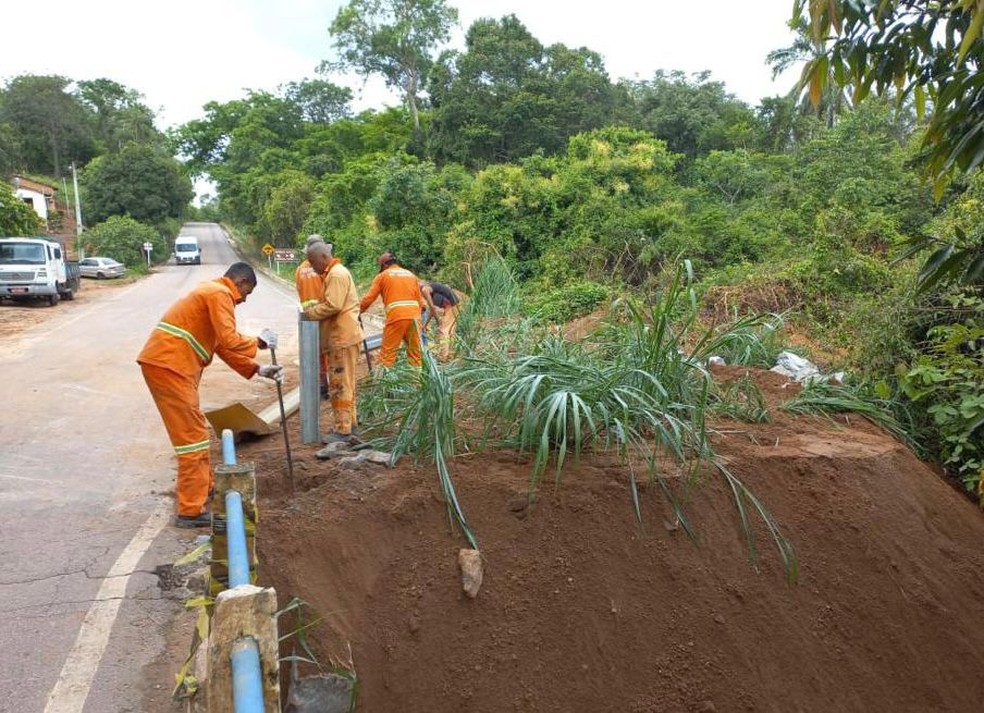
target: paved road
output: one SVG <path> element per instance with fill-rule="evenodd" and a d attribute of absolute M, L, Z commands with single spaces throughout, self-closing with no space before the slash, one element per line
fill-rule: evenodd
<path fill-rule="evenodd" d="M 161 596 L 153 570 L 187 549 L 195 532 L 172 528 L 174 460 L 163 428 L 134 359 L 159 316 L 169 303 L 202 280 L 219 276 L 237 257 L 215 224 L 187 224 L 185 231 L 198 235 L 203 248 L 202 266 L 165 266 L 132 285 L 105 292 L 85 304 L 62 303 L 53 318 L 0 343 L 0 366 L 4 395 L 0 402 L 0 607 L 0 711 L 59 713 L 108 713 L 143 710 L 141 699 L 148 687 L 170 688 L 174 680 L 146 681 L 140 670 L 161 654 L 177 604 Z M 296 300 L 290 288 L 261 276 L 258 288 L 237 311 L 240 331 L 251 335 L 268 325 L 282 334 L 278 357 L 283 364 L 296 363 Z M 262 379 L 244 380 L 216 359 L 203 381 L 202 400 L 206 408 L 237 400 L 265 406 L 276 398 L 272 383 Z"/>

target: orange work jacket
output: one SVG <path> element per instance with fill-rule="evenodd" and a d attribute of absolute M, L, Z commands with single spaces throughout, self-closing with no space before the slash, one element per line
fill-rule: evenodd
<path fill-rule="evenodd" d="M 382 271 L 375 277 L 369 289 L 362 299 L 360 305 L 360 311 L 365 312 L 377 298 L 381 294 L 384 303 L 387 323 L 409 319 L 419 319 L 426 305 L 421 292 L 418 278 L 410 271 L 394 263 Z"/>
<path fill-rule="evenodd" d="M 321 300 L 324 290 L 323 278 L 314 269 L 306 258 L 295 270 L 295 283 L 300 305 L 302 311 L 316 304 Z"/>
<path fill-rule="evenodd" d="M 246 378 L 252 378 L 259 366 L 253 359 L 257 351 L 257 339 L 237 333 L 234 309 L 241 294 L 229 278 L 221 277 L 213 281 L 203 282 L 173 304 L 164 314 L 151 334 L 137 358 L 138 363 L 155 365 L 198 380 L 202 372 L 216 354 L 234 370 Z"/>
<path fill-rule="evenodd" d="M 320 320 L 321 352 L 357 345 L 363 340 L 363 334 L 359 319 L 359 300 L 356 286 L 349 270 L 342 265 L 340 259 L 334 258 L 326 267 L 323 277 L 323 292 L 319 301 L 303 310 L 308 319 Z"/>

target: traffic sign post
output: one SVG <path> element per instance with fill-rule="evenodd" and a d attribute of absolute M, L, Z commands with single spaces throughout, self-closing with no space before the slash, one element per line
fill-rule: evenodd
<path fill-rule="evenodd" d="M 272 273 L 273 267 L 272 260 L 272 256 L 275 250 L 274 246 L 269 243 L 263 245 L 261 249 L 264 254 L 268 257 L 268 268 Z"/>
<path fill-rule="evenodd" d="M 151 253 L 153 248 L 153 244 L 149 241 L 143 243 L 143 249 L 146 254 L 147 263 L 148 269 L 151 265 Z"/>

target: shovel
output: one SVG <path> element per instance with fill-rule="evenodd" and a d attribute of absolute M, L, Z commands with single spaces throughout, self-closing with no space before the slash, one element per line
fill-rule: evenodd
<path fill-rule="evenodd" d="M 280 411 L 280 419 L 286 453 L 288 469 L 288 485 L 291 492 L 294 488 L 293 464 L 289 441 L 282 387 L 282 383 L 278 379 L 276 386 Z M 270 351 L 272 364 L 276 366 L 277 362 L 275 349 L 271 346 Z"/>

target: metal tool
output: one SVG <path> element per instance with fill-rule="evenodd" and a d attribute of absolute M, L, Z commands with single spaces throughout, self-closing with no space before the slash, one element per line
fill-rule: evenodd
<path fill-rule="evenodd" d="M 288 469 L 288 485 L 290 490 L 293 491 L 294 485 L 293 464 L 289 441 L 287 423 L 281 381 L 277 379 L 276 384 L 281 420 L 280 418 L 286 453 Z M 272 364 L 276 366 L 277 362 L 275 349 L 271 346 L 270 351 Z"/>
<path fill-rule="evenodd" d="M 372 374 L 372 364 L 370 356 L 370 352 L 368 344 L 365 338 L 364 327 L 360 313 L 358 319 L 360 326 L 363 330 L 363 337 L 362 344 L 364 352 L 366 358 L 367 366 L 369 373 Z"/>

